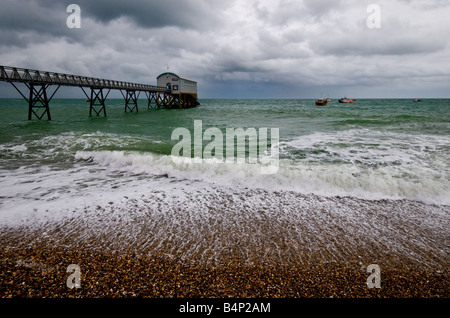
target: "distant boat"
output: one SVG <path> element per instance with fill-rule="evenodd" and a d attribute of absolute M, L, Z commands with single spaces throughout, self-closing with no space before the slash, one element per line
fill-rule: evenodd
<path fill-rule="evenodd" d="M 327 97 L 329 98 L 326 98 L 326 101 L 329 102 L 331 101 L 331 98 Z"/>
<path fill-rule="evenodd" d="M 355 102 L 355 100 L 349 99 L 347 97 L 343 97 L 345 98 L 342 98 L 338 100 L 340 104 L 341 103 L 351 103 Z"/>
<path fill-rule="evenodd" d="M 324 98 L 321 98 L 317 100 L 316 99 L 315 104 L 317 106 L 326 106 L 328 101 L 323 99 Z"/>
<path fill-rule="evenodd" d="M 419 99 L 414 99 L 413 102 L 420 102 L 423 100 Z"/>

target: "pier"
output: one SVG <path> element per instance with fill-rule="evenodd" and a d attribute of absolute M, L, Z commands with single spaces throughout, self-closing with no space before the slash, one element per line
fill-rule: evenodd
<path fill-rule="evenodd" d="M 16 67 L 0 66 L 0 81 L 9 82 L 28 103 L 28 119 L 31 120 L 33 116 L 40 120 L 45 117 L 51 121 L 50 102 L 61 86 L 65 86 L 80 87 L 90 105 L 89 111 L 89 115 L 106 116 L 106 106 L 105 102 L 111 90 L 120 90 L 125 102 L 124 109 L 125 112 L 138 112 L 138 100 L 141 93 L 145 93 L 147 100 L 147 108 L 182 108 L 193 107 L 198 105 L 195 81 L 195 93 L 191 92 L 187 94 L 178 88 L 174 89 L 172 85 L 160 86 L 134 83 L 53 72 L 43 71 Z M 23 92 L 16 84 L 23 83 L 28 91 Z"/>

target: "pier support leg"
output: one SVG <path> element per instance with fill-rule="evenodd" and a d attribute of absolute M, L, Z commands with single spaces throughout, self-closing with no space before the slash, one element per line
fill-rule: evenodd
<path fill-rule="evenodd" d="M 98 117 L 102 111 L 104 113 L 103 114 L 106 118 L 106 111 L 105 102 L 106 98 L 109 93 L 109 90 L 105 97 L 104 93 L 103 95 L 103 90 L 101 87 L 100 89 L 94 88 L 91 87 L 90 98 L 89 97 L 90 105 L 89 116 L 92 116 L 93 111 Z"/>
<path fill-rule="evenodd" d="M 189 95 L 184 96 L 186 97 L 185 106 L 187 108 L 192 107 L 192 97 L 193 96 Z"/>
<path fill-rule="evenodd" d="M 157 106 L 159 108 L 168 106 L 167 105 L 167 98 L 165 93 L 158 93 Z"/>
<path fill-rule="evenodd" d="M 27 102 L 29 107 L 28 110 L 28 120 L 32 119 L 33 115 L 40 120 L 47 114 L 47 119 L 51 121 L 51 116 L 50 111 L 49 104 L 51 100 L 61 85 L 58 86 L 50 97 L 48 97 L 47 90 L 50 84 L 44 84 L 24 83 L 29 90 L 28 99 L 13 82 L 10 82 L 12 85 L 20 94 Z M 37 110 L 41 108 L 41 111 Z"/>
<path fill-rule="evenodd" d="M 125 112 L 129 111 L 132 112 L 135 110 L 138 112 L 138 95 L 137 95 L 135 90 L 126 90 L 126 96 L 122 94 L 124 96 L 125 102 Z"/>
<path fill-rule="evenodd" d="M 158 93 L 154 92 L 145 92 L 148 99 L 148 108 L 157 108 L 158 106 Z"/>
<path fill-rule="evenodd" d="M 171 108 L 174 106 L 180 105 L 179 104 L 177 100 L 174 96 L 175 95 L 164 93 L 158 93 L 156 101 L 158 109 L 159 108 L 163 107 L 164 108 Z"/>
<path fill-rule="evenodd" d="M 51 116 L 49 106 L 49 102 L 50 100 L 47 95 L 47 89 L 49 85 L 42 85 L 30 84 L 29 87 L 30 92 L 28 102 L 29 103 L 28 120 L 31 120 L 33 113 L 40 121 L 47 113 L 47 119 L 51 121 Z M 36 109 L 41 109 L 44 110 L 40 112 Z"/>
<path fill-rule="evenodd" d="M 174 96 L 171 94 L 166 94 L 164 95 L 165 101 L 165 106 L 169 108 L 173 108 L 171 107 L 174 106 L 176 102 Z"/>
<path fill-rule="evenodd" d="M 159 93 L 157 93 L 156 100 L 156 107 L 159 108 L 160 108 L 161 98 L 161 94 Z"/>

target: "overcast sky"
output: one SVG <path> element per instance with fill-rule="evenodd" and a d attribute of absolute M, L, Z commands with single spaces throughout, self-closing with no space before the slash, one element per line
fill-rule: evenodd
<path fill-rule="evenodd" d="M 367 0 L 155 0 L 132 0 L 122 1 L 100 0 L 0 0 L 0 65 L 13 66 L 121 80 L 155 85 L 157 75 L 167 70 L 197 80 L 200 98 L 313 98 L 322 96 L 359 98 L 394 97 L 450 97 L 450 0 Z M 70 14 L 65 11 L 72 2 L 81 7 L 81 28 L 67 28 L 66 21 Z M 380 9 L 380 28 L 368 28 L 367 20 L 373 12 L 367 12 L 368 4 L 377 4 Z M 20 97 L 4 81 L 0 86 L 0 97 Z M 65 89 L 58 93 L 58 97 L 73 95 L 83 97 L 81 90 Z"/>

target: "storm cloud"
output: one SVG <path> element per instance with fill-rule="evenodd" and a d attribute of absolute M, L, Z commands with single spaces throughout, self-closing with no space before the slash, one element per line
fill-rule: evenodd
<path fill-rule="evenodd" d="M 377 1 L 381 11 L 381 28 L 369 28 L 367 6 L 374 1 L 338 0 L 252 0 L 244 1 L 192 0 L 176 1 L 130 0 L 126 1 L 86 0 L 55 1 L 51 0 L 3 0 L 0 5 L 0 64 L 153 84 L 158 74 L 167 70 L 196 79 L 199 84 L 199 97 L 237 97 L 313 98 L 325 92 L 336 98 L 347 93 L 356 98 L 369 97 L 449 97 L 450 73 L 450 48 L 447 38 L 450 31 L 450 1 L 415 0 Z M 66 25 L 67 5 L 77 3 L 81 9 L 81 29 L 69 29 Z M 5 85 L 0 85 L 0 93 L 6 91 Z"/>

